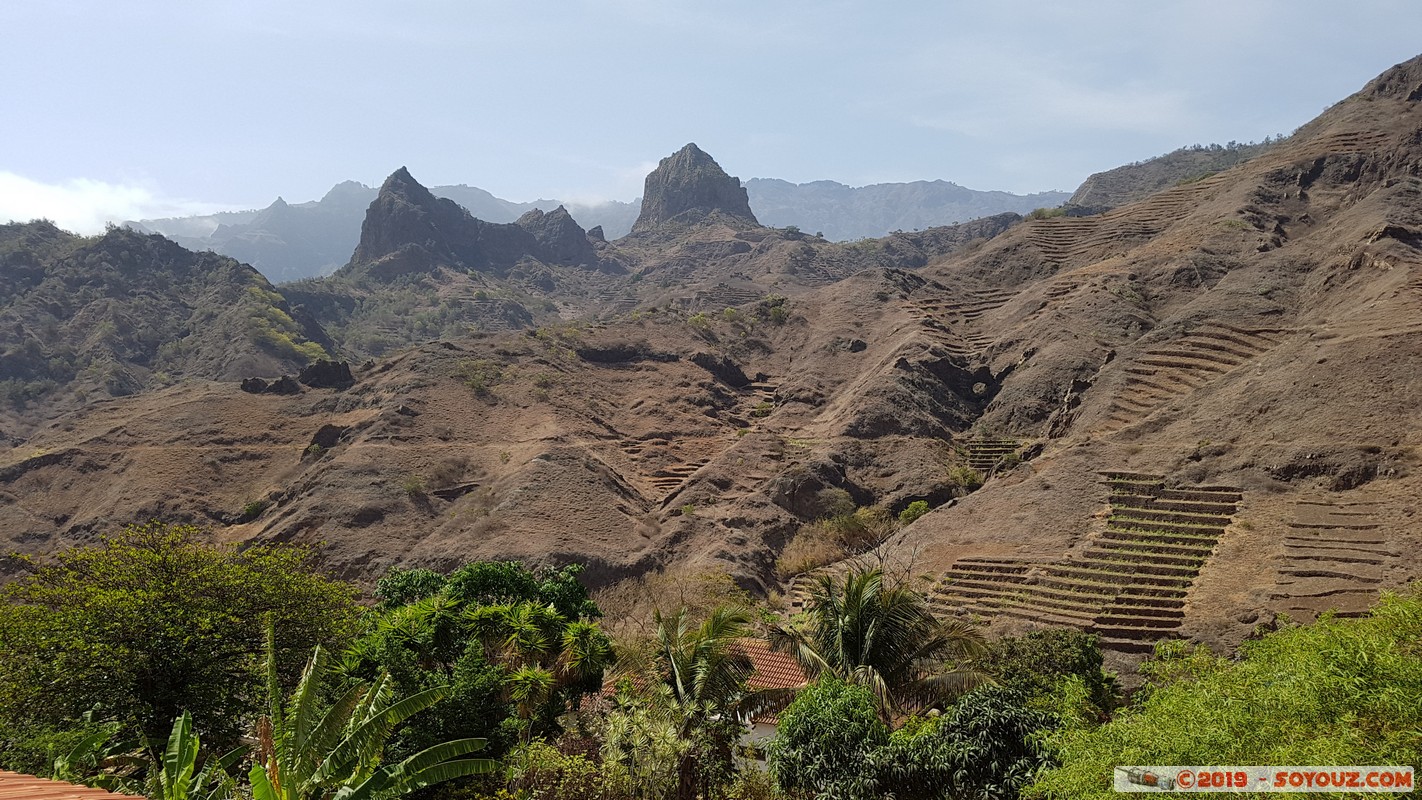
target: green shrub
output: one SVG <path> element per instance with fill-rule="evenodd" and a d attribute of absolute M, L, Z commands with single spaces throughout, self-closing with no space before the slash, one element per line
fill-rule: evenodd
<path fill-rule="evenodd" d="M 1047 208 L 1044 207 L 1032 210 L 1027 216 L 1028 219 L 1039 220 L 1061 217 L 1066 216 L 1066 211 L 1063 207 Z"/>
<path fill-rule="evenodd" d="M 750 412 L 750 416 L 758 418 L 763 418 L 769 416 L 775 408 L 774 404 L 768 401 L 762 401 Z"/>
<path fill-rule="evenodd" d="M 460 362 L 456 373 L 458 378 L 478 396 L 482 398 L 490 395 L 493 387 L 503 379 L 503 369 L 499 363 L 489 359 L 473 359 Z"/>
<path fill-rule="evenodd" d="M 697 312 L 687 317 L 687 323 L 695 328 L 704 330 L 710 328 L 711 324 L 710 316 L 703 312 Z"/>
<path fill-rule="evenodd" d="M 896 800 L 936 800 L 943 797 L 962 798 L 1015 797 L 1043 769 L 1052 764 L 1041 735 L 1057 727 L 1057 719 L 1052 714 L 1027 708 L 1021 695 L 1004 687 L 988 686 L 973 690 L 936 718 L 912 718 L 890 736 L 888 744 L 874 755 L 881 786 L 894 786 Z"/>
<path fill-rule="evenodd" d="M 240 516 L 243 521 L 250 521 L 258 517 L 269 505 L 266 500 L 256 499 L 248 502 L 243 506 L 240 512 Z"/>
<path fill-rule="evenodd" d="M 1052 740 L 1062 766 L 1043 775 L 1029 796 L 1055 798 L 1110 798 L 1112 769 L 1119 764 L 1422 764 L 1422 649 L 1422 585 L 1415 584 L 1402 594 L 1384 596 L 1366 619 L 1321 618 L 1316 624 L 1284 628 L 1242 645 L 1238 657 L 1216 656 L 1206 648 L 1179 641 L 1158 644 L 1155 659 L 1141 666 L 1149 684 L 1137 694 L 1138 701 L 1103 726 L 1070 726 Z"/>
<path fill-rule="evenodd" d="M 985 655 L 978 664 L 979 668 L 995 676 L 999 683 L 1021 693 L 1030 706 L 1043 710 L 1055 708 L 1060 697 L 1064 695 L 1063 682 L 1074 679 L 1080 680 L 1085 688 L 1088 716 L 1103 720 L 1115 707 L 1119 699 L 1115 676 L 1103 669 L 1103 655 L 1096 635 L 1075 629 L 1055 628 L 1029 632 L 1020 636 L 1006 636 L 989 643 Z"/>
<path fill-rule="evenodd" d="M 841 682 L 833 677 L 827 677 L 803 689 L 780 716 L 777 735 L 767 748 L 767 763 L 778 785 L 785 790 L 807 792 L 818 798 L 870 799 L 880 797 L 873 759 L 873 753 L 888 742 L 889 730 L 880 719 L 874 695 L 866 688 Z"/>
<path fill-rule="evenodd" d="M 950 468 L 947 478 L 950 484 L 970 492 L 980 488 L 983 483 L 983 477 L 979 472 L 965 465 Z"/>
<path fill-rule="evenodd" d="M 899 520 L 905 525 L 910 524 L 926 514 L 930 511 L 930 507 L 926 500 L 917 500 L 912 502 L 899 513 Z"/>
<path fill-rule="evenodd" d="M 425 496 L 425 485 L 423 481 L 419 476 L 413 475 L 409 475 L 404 478 L 401 485 L 402 491 L 412 498 L 420 498 Z"/>
<path fill-rule="evenodd" d="M 338 647 L 352 634 L 357 616 L 354 587 L 316 575 L 311 550 L 280 545 L 211 545 L 196 527 L 155 523 L 127 528 L 98 545 L 61 550 L 52 563 L 6 585 L 0 594 L 0 740 L 11 731 L 66 726 L 99 703 L 105 718 L 124 723 L 123 736 L 161 740 L 184 709 L 213 745 L 230 747 L 261 706 L 263 618 L 270 615 L 277 632 L 279 677 L 294 679 L 315 643 Z"/>

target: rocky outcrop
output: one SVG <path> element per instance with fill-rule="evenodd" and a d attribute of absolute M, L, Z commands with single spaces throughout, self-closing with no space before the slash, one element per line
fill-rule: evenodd
<path fill-rule="evenodd" d="M 362 227 L 361 239 L 351 259 L 351 266 L 364 269 L 376 278 L 392 278 L 402 274 L 428 271 L 441 264 L 478 271 L 500 271 L 518 260 L 519 256 L 537 249 L 537 242 L 531 234 L 516 225 L 497 225 L 479 221 L 453 201 L 435 197 L 402 166 L 386 180 L 368 209 Z"/>
<path fill-rule="evenodd" d="M 300 383 L 315 388 L 325 388 L 344 389 L 353 385 L 354 379 L 348 363 L 322 359 L 314 362 L 302 369 L 298 376 Z"/>
<path fill-rule="evenodd" d="M 531 234 L 537 241 L 547 259 L 555 263 L 573 266 L 593 267 L 598 263 L 598 257 L 587 232 L 582 229 L 562 205 L 549 213 L 536 209 L 529 211 L 518 219 L 515 224 Z"/>
<path fill-rule="evenodd" d="M 255 377 L 244 379 L 239 386 L 244 392 L 255 394 L 293 395 L 301 393 L 300 385 L 288 375 L 284 375 L 274 381 L 269 382 L 261 378 Z"/>
<path fill-rule="evenodd" d="M 1387 98 L 1404 99 L 1410 102 L 1422 101 L 1422 55 L 1393 66 L 1367 85 L 1362 92 L 1363 95 Z"/>
<path fill-rule="evenodd" d="M 550 213 L 533 210 L 515 223 L 491 223 L 476 218 L 452 200 L 436 197 L 402 167 L 387 179 L 367 211 L 360 241 L 346 270 L 360 272 L 378 279 L 391 279 L 401 275 L 426 272 L 442 266 L 505 276 L 525 258 L 565 266 L 591 266 L 598 262 L 586 234 L 562 207 Z"/>
<path fill-rule="evenodd" d="M 661 160 L 658 167 L 646 177 L 641 213 L 633 227 L 633 233 L 650 231 L 684 215 L 690 221 L 716 212 L 755 225 L 759 224 L 750 208 L 747 193 L 740 180 L 727 174 L 711 157 L 691 142 L 674 154 Z"/>

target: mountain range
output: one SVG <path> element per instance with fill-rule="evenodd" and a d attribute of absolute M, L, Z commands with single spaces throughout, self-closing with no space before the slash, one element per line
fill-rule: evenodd
<path fill-rule="evenodd" d="M 751 191 L 694 144 L 666 157 L 648 176 L 637 218 L 622 238 L 583 228 L 571 208 L 529 209 L 512 220 L 489 220 L 396 169 L 368 201 L 349 253 L 332 275 L 274 286 L 249 266 L 131 229 L 77 238 L 40 223 L 4 226 L 0 377 L 13 387 L 4 423 L 12 447 L 0 468 L 0 533 L 11 551 L 44 554 L 147 518 L 199 522 L 218 540 L 310 542 L 332 572 L 369 582 L 395 564 L 446 568 L 480 557 L 581 564 L 599 587 L 669 568 L 722 573 L 794 610 L 812 579 L 869 559 L 912 574 L 940 612 L 1005 631 L 1052 625 L 1090 629 L 1124 663 L 1171 637 L 1234 647 L 1284 615 L 1361 614 L 1381 591 L 1422 577 L 1417 376 L 1422 368 L 1422 56 L 1394 67 L 1284 140 L 1201 167 L 1163 183 L 1157 165 L 1116 171 L 1079 205 L 843 242 L 763 220 Z M 862 506 L 895 518 L 918 502 L 930 508 L 865 553 L 788 565 L 822 519 Z M 1101 186 L 1113 208 L 1091 207 Z"/>
<path fill-rule="evenodd" d="M 1024 214 L 1038 208 L 1057 206 L 1070 196 L 1064 192 L 1047 192 L 1025 195 L 967 189 L 945 181 L 926 181 L 853 187 L 827 180 L 798 184 L 772 179 L 751 179 L 745 183 L 750 202 L 765 225 L 815 231 L 834 241 L 881 237 L 895 230 L 912 230 L 961 222 L 1005 212 Z M 351 180 L 336 185 L 320 200 L 288 205 L 281 197 L 265 209 L 188 217 L 140 220 L 124 224 L 139 231 L 160 233 L 193 250 L 212 250 L 258 267 L 271 281 L 284 282 L 330 274 L 347 261 L 356 242 L 366 207 L 376 198 L 377 190 Z M 430 186 L 435 195 L 453 200 L 479 219 L 501 223 L 512 222 L 531 210 L 551 211 L 562 206 L 586 229 L 600 228 L 608 240 L 627 235 L 638 215 L 642 199 L 583 204 L 544 199 L 521 203 L 500 199 L 485 190 L 463 185 Z"/>

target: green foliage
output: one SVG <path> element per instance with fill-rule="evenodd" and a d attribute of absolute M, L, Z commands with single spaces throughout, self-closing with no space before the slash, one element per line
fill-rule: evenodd
<path fill-rule="evenodd" d="M 846 490 L 834 487 L 821 490 L 817 495 L 818 515 L 821 519 L 830 519 L 846 517 L 851 515 L 856 511 L 857 507 L 851 495 Z"/>
<path fill-rule="evenodd" d="M 357 612 L 351 587 L 314 574 L 310 551 L 283 545 L 232 546 L 204 544 L 196 527 L 155 523 L 128 528 L 99 545 L 60 551 L 54 563 L 7 585 L 0 595 L 0 756 L 16 747 L 12 732 L 64 725 L 98 704 L 127 731 L 156 740 L 182 711 L 190 710 L 194 724 L 219 745 L 234 743 L 243 721 L 256 711 L 261 677 L 259 663 L 262 617 L 270 616 L 284 640 L 275 657 L 284 674 L 294 674 L 305 652 L 316 643 L 340 644 L 352 633 Z"/>
<path fill-rule="evenodd" d="M 57 780 L 92 785 L 102 769 L 112 764 L 107 761 L 112 751 L 112 740 L 122 728 L 121 722 L 93 723 L 92 711 L 85 714 L 80 727 L 74 728 L 57 737 L 31 737 L 31 744 L 43 743 L 47 751 L 64 753 L 53 758 L 49 775 Z M 24 771 L 43 773 L 39 768 L 27 769 L 22 761 L 13 765 Z"/>
<path fill-rule="evenodd" d="M 1069 727 L 1053 741 L 1061 767 L 1046 773 L 1033 788 L 1032 796 L 1071 798 L 1111 798 L 1112 767 L 1122 764 L 1390 764 L 1422 766 L 1422 647 L 1422 586 L 1415 585 L 1402 595 L 1386 595 L 1365 619 L 1324 618 L 1312 625 L 1285 628 L 1244 645 L 1238 661 L 1178 642 L 1158 646 L 1156 659 L 1142 669 L 1151 681 L 1139 701 L 1100 727 Z"/>
<path fill-rule="evenodd" d="M 711 326 L 711 319 L 705 312 L 697 312 L 687 317 L 687 323 L 693 327 L 702 330 L 708 330 Z"/>
<path fill-rule="evenodd" d="M 667 697 L 667 687 L 661 687 L 649 696 L 633 700 L 624 697 L 616 708 L 605 716 L 599 732 L 602 740 L 601 755 L 608 785 L 614 789 L 614 795 L 640 800 L 662 800 L 675 795 L 680 781 L 679 768 L 687 760 L 692 744 L 682 733 L 676 711 Z"/>
<path fill-rule="evenodd" d="M 578 567 L 530 571 L 517 562 L 477 562 L 445 576 L 428 570 L 393 570 L 376 584 L 377 612 L 368 633 L 355 642 L 344 658 L 343 672 L 368 681 L 385 671 L 399 692 L 408 693 L 448 683 L 448 696 L 391 741 L 396 753 L 414 752 L 450 738 L 487 738 L 495 755 L 520 737 L 526 741 L 537 731 L 556 729 L 555 718 L 601 684 L 602 673 L 612 658 L 610 641 L 590 618 L 600 614 L 577 577 Z"/>
<path fill-rule="evenodd" d="M 983 475 L 965 464 L 949 469 L 947 477 L 950 484 L 970 492 L 980 488 L 983 483 Z"/>
<path fill-rule="evenodd" d="M 483 739 L 471 738 L 439 743 L 399 761 L 382 762 L 379 757 L 398 725 L 441 700 L 447 690 L 436 686 L 404 697 L 397 694 L 388 675 L 382 675 L 372 683 L 354 683 L 343 689 L 333 687 L 331 703 L 323 702 L 323 683 L 327 674 L 324 650 L 316 647 L 289 702 L 282 703 L 269 631 L 267 670 L 268 714 L 258 723 L 260 748 L 249 776 L 254 800 L 323 800 L 333 795 L 348 800 L 400 798 L 420 788 L 466 776 L 488 773 L 498 766 L 491 760 L 465 757 L 483 747 Z"/>
<path fill-rule="evenodd" d="M 267 508 L 269 504 L 266 500 L 260 499 L 255 499 L 244 504 L 240 512 L 240 516 L 243 521 L 250 521 L 255 519 Z"/>
<path fill-rule="evenodd" d="M 492 387 L 496 385 L 502 380 L 504 375 L 502 365 L 490 359 L 472 359 L 460 362 L 456 373 L 458 378 L 478 396 L 482 398 L 487 397 L 492 394 Z"/>
<path fill-rule="evenodd" d="M 597 763 L 585 756 L 565 754 L 547 743 L 536 741 L 517 749 L 505 759 L 510 786 L 529 800 L 563 800 L 567 798 L 580 798 L 590 800 L 611 796 L 613 789 L 610 773 L 614 770 L 605 770 Z"/>
<path fill-rule="evenodd" d="M 788 299 L 781 295 L 768 295 L 755 306 L 755 311 L 758 317 L 773 324 L 778 325 L 784 324 L 789 318 Z"/>
<path fill-rule="evenodd" d="M 423 480 L 417 475 L 408 475 L 403 480 L 401 486 L 403 492 L 411 498 L 421 498 L 425 496 L 425 485 Z"/>
<path fill-rule="evenodd" d="M 920 707 L 955 696 L 983 683 L 987 678 L 965 664 L 982 653 L 982 637 L 974 627 L 959 621 L 941 622 L 933 616 L 924 597 L 905 585 L 886 585 L 880 570 L 850 571 L 841 585 L 833 576 L 822 576 L 812 590 L 804 624 L 772 628 L 770 636 L 773 647 L 793 654 L 808 674 L 829 675 L 868 688 L 886 719 L 905 708 Z"/>
<path fill-rule="evenodd" d="M 551 606 L 567 619 L 596 618 L 602 614 L 590 599 L 586 588 L 579 579 L 583 567 L 575 564 L 556 569 L 548 567 L 531 570 L 518 561 L 482 562 L 468 564 L 446 575 L 423 569 L 392 568 L 376 585 L 377 610 L 388 610 L 443 593 L 456 603 L 483 605 L 516 603 L 522 601 Z"/>
<path fill-rule="evenodd" d="M 739 606 L 718 606 L 697 625 L 690 609 L 683 607 L 673 614 L 654 613 L 654 638 L 644 649 L 625 652 L 620 670 L 639 685 L 656 687 L 641 698 L 642 736 L 656 747 L 664 725 L 669 727 L 678 743 L 673 771 L 678 796 L 710 795 L 729 780 L 732 773 L 731 755 L 741 730 L 740 717 L 766 705 L 784 701 L 787 693 L 780 690 L 752 690 L 745 684 L 752 671 L 752 663 L 737 644 L 751 632 L 752 614 Z"/>
<path fill-rule="evenodd" d="M 829 676 L 800 691 L 795 700 L 780 714 L 777 735 L 767 748 L 767 763 L 776 781 L 784 790 L 811 792 L 815 798 L 842 798 L 852 800 L 880 797 L 872 756 L 889 741 L 889 730 L 880 718 L 875 697 L 868 688 Z"/>
<path fill-rule="evenodd" d="M 305 341 L 300 326 L 280 306 L 286 303 L 279 293 L 260 286 L 248 286 L 247 293 L 248 320 L 253 338 L 262 346 L 279 356 L 307 362 L 329 358 L 328 354 L 318 343 Z"/>
<path fill-rule="evenodd" d="M 926 514 L 930 511 L 930 507 L 926 500 L 917 500 L 912 502 L 899 513 L 899 520 L 905 525 L 910 524 Z"/>
<path fill-rule="evenodd" d="M 888 745 L 874 755 L 882 787 L 893 787 L 897 800 L 935 800 L 939 798 L 1013 798 L 1045 768 L 1052 764 L 1041 737 L 1057 725 L 1053 714 L 1027 709 L 1023 696 L 1009 689 L 988 686 L 974 690 L 935 718 L 913 718 L 890 736 Z"/>
<path fill-rule="evenodd" d="M 446 576 L 432 570 L 420 568 L 408 569 L 393 567 L 376 583 L 375 594 L 377 600 L 376 611 L 388 611 L 433 596 L 443 589 L 448 580 Z"/>
<path fill-rule="evenodd" d="M 727 307 L 722 312 L 721 317 L 724 321 L 733 323 L 739 320 L 742 315 L 735 308 Z"/>
<path fill-rule="evenodd" d="M 197 769 L 201 738 L 194 733 L 190 714 L 185 712 L 175 722 L 159 763 L 155 763 L 150 771 L 148 796 L 154 800 L 227 800 L 235 795 L 236 782 L 226 771 L 246 752 L 246 747 L 240 747 L 221 758 L 209 757 L 201 770 Z"/>
<path fill-rule="evenodd" d="M 750 416 L 760 418 L 768 417 L 774 410 L 774 404 L 768 401 L 762 401 L 750 412 Z"/>
<path fill-rule="evenodd" d="M 1116 707 L 1118 691 L 1114 675 L 1103 670 L 1103 656 L 1096 636 L 1076 629 L 1054 628 L 1029 632 L 1020 636 L 1003 637 L 987 644 L 986 653 L 978 663 L 983 670 L 995 676 L 999 683 L 1021 693 L 1030 706 L 1043 710 L 1053 708 L 1064 693 L 1063 683 L 1072 678 L 1082 681 L 1091 717 L 1102 720 Z"/>
<path fill-rule="evenodd" d="M 1044 207 L 1035 209 L 1028 214 L 1027 218 L 1033 220 L 1041 220 L 1066 216 L 1066 209 L 1061 207 L 1049 208 Z"/>

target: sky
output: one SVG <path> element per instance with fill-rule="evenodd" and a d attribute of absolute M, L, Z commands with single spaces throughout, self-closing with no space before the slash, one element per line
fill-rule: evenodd
<path fill-rule="evenodd" d="M 11 0 L 0 5 L 0 75 L 0 220 L 47 217 L 72 230 L 92 232 L 108 221 L 263 207 L 280 194 L 290 203 L 316 199 L 342 179 L 376 185 L 402 164 L 426 185 L 468 183 L 510 200 L 632 200 L 658 159 L 694 140 L 734 176 L 852 184 L 941 179 L 969 187 L 1019 192 L 1074 189 L 1088 174 L 1197 143 L 1250 141 L 1295 129 L 1390 66 L 1422 53 L 1422 4 L 1411 0 L 1176 0 L 1077 0 L 1067 3 L 642 0 L 385 0 L 246 0 L 239 2 Z"/>

